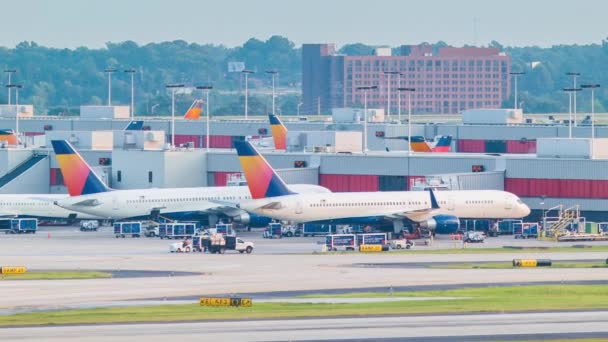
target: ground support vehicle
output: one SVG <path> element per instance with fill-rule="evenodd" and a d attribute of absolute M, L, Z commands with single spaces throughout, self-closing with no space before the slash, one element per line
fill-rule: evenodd
<path fill-rule="evenodd" d="M 194 235 L 196 231 L 196 225 L 193 223 L 163 223 L 159 225 L 159 237 L 162 239 L 183 239 L 187 237 L 190 237 Z"/>
<path fill-rule="evenodd" d="M 390 247 L 393 249 L 410 249 L 414 246 L 414 242 L 410 240 L 404 239 L 398 239 L 394 240 L 390 240 Z"/>
<path fill-rule="evenodd" d="M 468 231 L 464 233 L 463 238 L 463 242 L 468 243 L 483 243 L 485 239 L 485 235 L 481 232 L 473 231 Z"/>
<path fill-rule="evenodd" d="M 99 221 L 95 220 L 83 220 L 81 221 L 80 222 L 80 231 L 97 231 L 99 227 Z"/>
<path fill-rule="evenodd" d="M 14 219 L 10 219 L 10 228 L 4 232 L 7 234 L 35 234 L 37 230 L 38 223 L 38 219 L 30 219 L 32 218 L 22 219 L 16 218 Z"/>
<path fill-rule="evenodd" d="M 352 234 L 333 234 L 331 235 L 327 235 L 326 238 L 325 248 L 329 251 L 352 251 L 356 250 L 357 246 L 357 239 L 356 235 Z"/>
<path fill-rule="evenodd" d="M 141 230 L 142 222 L 115 222 L 113 226 L 114 228 L 114 233 L 116 238 L 124 238 L 129 235 L 134 238 L 139 238 L 141 235 Z"/>

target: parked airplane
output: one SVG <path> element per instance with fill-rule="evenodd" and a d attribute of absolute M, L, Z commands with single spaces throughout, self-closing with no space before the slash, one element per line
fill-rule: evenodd
<path fill-rule="evenodd" d="M 0 195 L 0 216 L 5 217 L 31 217 L 51 219 L 101 219 L 101 217 L 71 210 L 59 207 L 52 202 L 67 198 L 66 195 L 60 194 L 9 194 L 7 195 Z"/>
<path fill-rule="evenodd" d="M 455 232 L 459 226 L 459 218 L 520 218 L 528 215 L 531 211 L 517 196 L 508 192 L 493 190 L 478 190 L 434 192 L 430 191 L 370 192 L 329 193 L 298 194 L 295 189 L 289 189 L 266 161 L 252 145 L 247 142 L 234 142 L 253 199 L 240 200 L 239 207 L 249 212 L 277 219 L 297 222 L 342 223 L 368 219 L 375 219 L 392 221 L 396 233 L 402 229 L 404 220 L 410 220 L 441 234 Z"/>
<path fill-rule="evenodd" d="M 70 197 L 56 200 L 55 204 L 61 207 L 110 219 L 143 218 L 160 215 L 173 219 L 204 219 L 210 216 L 227 216 L 236 222 L 256 227 L 267 225 L 270 219 L 249 214 L 243 210 L 221 203 L 232 203 L 251 197 L 247 186 L 150 189 L 117 190 L 108 188 L 99 178 L 69 142 L 62 140 L 53 140 L 52 144 Z M 315 185 L 301 184 L 289 186 L 290 191 L 306 193 L 317 192 L 330 192 L 326 188 Z"/>
<path fill-rule="evenodd" d="M 50 219 L 103 219 L 100 217 L 89 214 L 67 209 L 55 205 L 52 203 L 69 197 L 64 194 L 4 194 L 0 196 L 0 217 L 32 217 Z M 133 120 L 123 129 L 128 131 L 139 130 L 143 129 L 144 120 Z M 0 130 L 0 142 L 5 134 L 11 134 L 17 139 L 12 130 Z"/>
<path fill-rule="evenodd" d="M 196 120 L 200 119 L 201 114 L 204 101 L 202 100 L 195 100 L 184 116 L 183 118 L 186 119 L 192 120 Z"/>
<path fill-rule="evenodd" d="M 442 135 L 444 136 L 436 136 L 434 140 L 427 140 L 422 136 L 412 136 L 410 142 L 410 148 L 415 152 L 450 152 L 451 148 L 452 136 Z M 388 137 L 385 139 L 393 139 L 408 140 L 408 136 L 398 136 L 394 137 Z"/>

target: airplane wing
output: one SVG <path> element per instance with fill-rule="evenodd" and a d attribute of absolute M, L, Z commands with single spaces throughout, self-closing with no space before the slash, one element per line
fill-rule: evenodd
<path fill-rule="evenodd" d="M 437 201 L 432 189 L 429 189 L 431 207 L 427 208 L 409 211 L 403 211 L 391 213 L 385 216 L 389 219 L 398 219 L 405 218 L 409 219 L 413 221 L 419 222 L 427 220 L 438 214 L 440 208 Z"/>
<path fill-rule="evenodd" d="M 99 200 L 95 199 L 89 199 L 85 200 L 71 204 L 74 206 L 86 206 L 91 207 L 100 205 L 101 203 Z"/>

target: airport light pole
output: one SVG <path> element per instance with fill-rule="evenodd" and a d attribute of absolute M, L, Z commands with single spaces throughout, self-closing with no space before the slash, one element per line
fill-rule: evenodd
<path fill-rule="evenodd" d="M 396 75 L 400 73 L 397 71 L 384 71 L 384 73 L 387 77 L 387 117 L 388 121 L 390 121 L 391 109 L 391 75 Z"/>
<path fill-rule="evenodd" d="M 19 130 L 19 110 L 18 106 L 19 100 L 19 89 L 22 89 L 23 87 L 22 85 L 14 84 L 9 84 L 5 86 L 10 90 L 14 88 L 16 93 L 15 110 L 15 133 L 17 137 L 17 145 L 19 142 L 18 143 Z"/>
<path fill-rule="evenodd" d="M 510 72 L 509 74 L 513 77 L 514 81 L 514 109 L 518 109 L 518 78 L 526 73 L 524 72 Z"/>
<path fill-rule="evenodd" d="M 166 89 L 171 89 L 172 97 L 172 108 L 171 112 L 172 116 L 171 125 L 171 143 L 172 147 L 175 147 L 175 94 L 177 89 L 179 88 L 183 88 L 185 84 L 170 84 L 166 85 Z"/>
<path fill-rule="evenodd" d="M 403 75 L 400 71 L 398 74 L 398 114 L 398 120 L 400 124 L 401 122 L 401 91 L 399 90 L 401 87 L 401 83 L 402 75 Z"/>
<path fill-rule="evenodd" d="M 411 119 L 412 111 L 411 94 L 417 90 L 414 88 L 409 87 L 405 87 L 403 88 L 398 88 L 399 91 L 406 91 L 408 94 L 408 145 L 409 147 L 408 152 L 411 156 L 412 151 L 411 148 L 411 125 L 412 117 Z"/>
<path fill-rule="evenodd" d="M 275 111 L 275 97 L 276 99 L 275 90 L 275 76 L 277 76 L 278 72 L 279 71 L 273 70 L 268 70 L 264 73 L 270 74 L 272 79 L 272 113 L 273 115 L 276 114 Z"/>
<path fill-rule="evenodd" d="M 297 108 L 297 116 L 301 115 L 300 114 L 300 108 L 303 104 L 303 102 L 299 102 L 301 103 L 298 103 Z"/>
<path fill-rule="evenodd" d="M 564 88 L 563 91 L 567 92 L 569 95 L 569 137 L 571 140 L 572 136 L 572 97 L 573 93 L 576 94 L 576 92 L 581 90 L 581 88 Z"/>
<path fill-rule="evenodd" d="M 8 75 L 8 81 L 7 85 L 8 91 L 8 104 L 10 107 L 11 103 L 11 90 L 12 88 L 8 86 L 11 85 L 12 85 L 12 77 L 11 79 L 12 74 L 17 72 L 17 70 L 15 69 L 5 69 L 4 72 L 5 73 Z"/>
<path fill-rule="evenodd" d="M 245 75 L 245 119 L 248 119 L 248 76 L 251 74 L 255 73 L 254 71 L 250 70 L 242 70 L 241 73 Z"/>
<path fill-rule="evenodd" d="M 132 69 L 127 69 L 123 72 L 130 74 L 131 78 L 131 114 L 130 112 L 131 120 L 135 119 L 134 118 L 134 75 L 136 72 L 136 70 Z"/>
<path fill-rule="evenodd" d="M 204 91 L 206 98 L 206 148 L 207 152 L 209 152 L 210 146 L 210 118 L 209 93 L 212 88 L 213 90 L 213 86 L 209 85 L 204 85 L 206 86 L 197 86 L 196 88 Z"/>
<path fill-rule="evenodd" d="M 590 89 L 591 91 L 591 140 L 592 138 L 591 147 L 591 155 L 593 158 L 594 148 L 595 131 L 594 122 L 594 117 L 595 113 L 594 106 L 594 92 L 596 88 L 600 88 L 600 84 L 584 84 L 580 86 L 583 89 Z"/>
<path fill-rule="evenodd" d="M 368 151 L 367 146 L 367 119 L 368 121 L 367 114 L 367 94 L 369 90 L 375 90 L 379 88 L 376 86 L 361 86 L 356 88 L 358 90 L 362 90 L 364 93 L 364 122 L 363 143 L 363 150 L 365 154 Z"/>
<path fill-rule="evenodd" d="M 576 93 L 572 93 L 573 98 L 573 102 L 574 120 L 574 126 L 577 127 L 577 102 Z M 576 84 L 576 80 L 581 74 L 578 72 L 567 72 L 566 75 L 571 76 L 573 80 L 573 84 L 572 89 L 576 89 L 577 88 Z"/>
<path fill-rule="evenodd" d="M 108 74 L 108 106 L 111 106 L 111 74 L 117 71 L 115 68 L 107 68 L 103 71 Z"/>

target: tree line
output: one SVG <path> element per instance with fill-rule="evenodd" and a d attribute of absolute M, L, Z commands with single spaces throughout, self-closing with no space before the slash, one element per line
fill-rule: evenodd
<path fill-rule="evenodd" d="M 107 102 L 107 76 L 103 71 L 107 68 L 114 68 L 118 71 L 112 74 L 112 104 L 129 105 L 131 80 L 125 69 L 135 69 L 135 90 L 136 114 L 163 115 L 170 112 L 171 100 L 165 84 L 182 83 L 187 86 L 212 85 L 210 102 L 214 116 L 243 113 L 244 81 L 241 72 L 229 72 L 228 65 L 233 62 L 243 62 L 246 68 L 256 72 L 250 76 L 248 84 L 250 90 L 249 113 L 262 114 L 270 111 L 271 101 L 270 89 L 272 77 L 266 71 L 277 71 L 277 104 L 281 114 L 295 114 L 300 103 L 301 67 L 301 49 L 285 37 L 273 36 L 266 40 L 251 38 L 241 46 L 231 48 L 221 45 L 188 43 L 182 40 L 141 45 L 131 41 L 108 43 L 104 48 L 94 49 L 83 47 L 72 49 L 49 48 L 33 42 L 23 42 L 12 48 L 0 47 L 0 65 L 4 69 L 17 69 L 11 83 L 25 86 L 20 92 L 20 102 L 33 104 L 37 113 L 56 115 L 77 115 L 80 104 L 101 105 Z M 526 72 L 519 80 L 519 100 L 526 112 L 547 113 L 568 111 L 568 97 L 562 89 L 572 86 L 572 79 L 565 72 L 580 72 L 579 83 L 597 83 L 608 87 L 608 74 L 605 67 L 608 63 L 608 39 L 598 44 L 578 45 L 558 45 L 550 47 L 505 47 L 494 41 L 488 45 L 506 52 L 512 59 L 512 70 Z M 349 55 L 370 55 L 376 46 L 356 43 L 343 45 L 338 53 Z M 189 90 L 177 97 L 176 105 L 179 112 L 184 112 L 194 99 L 202 97 L 201 93 Z M 604 87 L 596 91 L 596 112 L 604 112 L 608 107 L 608 93 Z M 584 92 L 578 95 L 579 112 L 590 111 L 589 95 Z M 6 75 L 2 75 L 1 83 L 4 91 L 0 92 L 0 103 L 7 103 Z M 432 44 L 435 49 L 448 45 L 444 41 Z M 512 97 L 503 104 L 510 108 L 514 102 Z"/>

